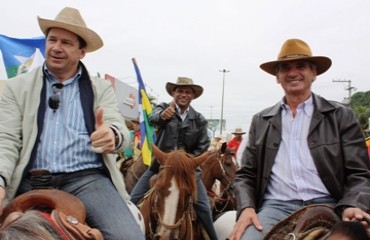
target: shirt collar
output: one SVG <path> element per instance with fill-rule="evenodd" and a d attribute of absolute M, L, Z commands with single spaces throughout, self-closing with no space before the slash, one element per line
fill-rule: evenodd
<path fill-rule="evenodd" d="M 302 109 L 305 114 L 310 117 L 312 116 L 313 112 L 313 100 L 312 93 L 309 98 L 304 102 L 299 104 L 297 108 L 298 109 Z M 282 110 L 286 112 L 289 108 L 289 107 L 285 102 L 285 96 L 281 101 L 281 106 Z"/>
<path fill-rule="evenodd" d="M 181 111 L 180 107 L 176 104 L 176 109 L 179 114 L 186 114 L 190 111 L 189 110 L 190 107 L 187 108 L 184 112 L 185 113 L 181 113 Z"/>
<path fill-rule="evenodd" d="M 59 82 L 55 76 L 49 71 L 46 64 L 44 64 L 44 72 L 47 78 L 47 79 L 50 83 Z M 63 84 L 66 85 L 74 81 L 75 80 L 80 78 L 82 73 L 82 67 L 80 66 L 79 65 L 77 73 L 72 77 L 64 82 Z"/>

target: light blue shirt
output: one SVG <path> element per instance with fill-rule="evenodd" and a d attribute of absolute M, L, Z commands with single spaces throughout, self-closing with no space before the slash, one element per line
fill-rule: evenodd
<path fill-rule="evenodd" d="M 87 131 L 84 119 L 80 98 L 80 94 L 78 81 L 81 76 L 81 67 L 77 74 L 73 77 L 64 82 L 64 86 L 60 93 L 61 99 L 59 108 L 55 111 L 48 106 L 46 107 L 43 130 L 40 137 L 40 141 L 38 146 L 36 159 L 32 168 L 43 169 L 47 169 L 52 173 L 73 172 L 86 169 L 102 167 L 102 163 L 98 160 L 98 155 L 91 150 L 91 144 L 90 137 Z M 51 85 L 58 82 L 56 78 L 45 69 L 47 81 L 46 91 L 47 99 L 46 104 L 48 104 L 49 97 L 53 94 Z"/>
<path fill-rule="evenodd" d="M 282 103 L 282 140 L 273 166 L 267 191 L 264 199 L 287 200 L 301 200 L 305 201 L 317 198 L 325 197 L 330 195 L 319 176 L 313 160 L 309 150 L 307 140 L 308 132 L 314 109 L 312 95 L 308 100 L 298 105 L 296 115 L 294 118 L 291 110 L 287 104 Z"/>

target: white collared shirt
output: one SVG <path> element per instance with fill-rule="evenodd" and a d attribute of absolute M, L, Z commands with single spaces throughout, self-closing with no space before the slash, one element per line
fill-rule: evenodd
<path fill-rule="evenodd" d="M 282 140 L 271 172 L 270 179 L 264 199 L 289 200 L 301 200 L 305 201 L 330 195 L 319 176 L 315 165 L 308 147 L 307 138 L 314 108 L 312 95 L 308 100 L 298 106 L 296 115 L 294 118 L 291 110 L 288 105 L 282 102 Z"/>
<path fill-rule="evenodd" d="M 176 104 L 176 109 L 180 117 L 181 117 L 182 121 L 184 121 L 189 112 L 189 106 L 182 114 L 181 111 L 180 107 Z"/>

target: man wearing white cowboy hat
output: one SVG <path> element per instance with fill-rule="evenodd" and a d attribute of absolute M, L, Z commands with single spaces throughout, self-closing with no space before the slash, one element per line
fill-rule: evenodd
<path fill-rule="evenodd" d="M 231 133 L 235 136 L 228 142 L 227 147 L 231 150 L 236 154 L 238 150 L 240 144 L 243 138 L 242 135 L 246 134 L 245 133 L 242 129 L 243 128 L 236 128 L 234 132 Z"/>
<path fill-rule="evenodd" d="M 101 231 L 105 239 L 144 239 L 144 235 L 129 209 L 127 203 L 129 199 L 122 177 L 115 164 L 115 153 L 122 152 L 128 145 L 128 130 L 119 112 L 113 89 L 109 82 L 99 78 L 91 79 L 87 70 L 81 61 L 87 52 L 96 51 L 104 45 L 99 35 L 88 28 L 77 9 L 66 7 L 59 12 L 54 21 L 38 17 L 39 26 L 46 37 L 45 64 L 29 73 L 20 75 L 12 79 L 5 84 L 0 102 L 0 173 L 0 202 L 5 204 L 16 196 L 32 189 L 34 185 L 30 170 L 43 169 L 41 179 L 49 179 L 44 188 L 57 188 L 75 195 L 84 203 L 87 211 L 87 224 Z"/>
<path fill-rule="evenodd" d="M 260 65 L 261 69 L 276 77 L 277 81 L 283 88 L 285 95 L 277 104 L 256 114 L 253 118 L 248 136 L 247 146 L 243 152 L 241 169 L 238 171 L 234 186 L 237 203 L 237 221 L 230 236 L 230 240 L 241 239 L 261 239 L 270 230 L 272 226 L 292 213 L 308 205 L 317 203 L 333 205 L 344 221 L 360 221 L 368 228 L 365 218 L 370 216 L 370 163 L 366 148 L 363 134 L 353 111 L 339 103 L 327 100 L 311 92 L 311 85 L 317 76 L 327 71 L 331 65 L 331 60 L 323 56 L 313 56 L 309 46 L 304 41 L 297 39 L 289 39 L 283 45 L 276 61 L 267 62 Z"/>
<path fill-rule="evenodd" d="M 179 77 L 176 83 L 167 82 L 166 89 L 169 95 L 173 96 L 173 101 L 169 103 L 161 103 L 154 109 L 150 118 L 150 122 L 157 127 L 157 137 L 156 144 L 162 151 L 167 152 L 178 149 L 182 149 L 195 156 L 199 155 L 208 150 L 210 142 L 207 132 L 207 121 L 202 114 L 196 111 L 190 104 L 192 100 L 198 98 L 204 92 L 202 87 L 193 83 L 192 79 L 184 77 Z M 216 233 L 213 224 L 210 205 L 207 195 L 206 190 L 200 177 L 200 172 L 197 172 L 197 180 L 196 178 L 198 198 L 194 205 L 198 216 L 205 228 L 211 240 L 212 239 L 217 239 Z M 140 178 L 131 193 L 131 201 L 137 204 L 139 201 L 149 189 L 149 180 L 159 169 L 159 164 L 154 157 L 151 166 Z"/>

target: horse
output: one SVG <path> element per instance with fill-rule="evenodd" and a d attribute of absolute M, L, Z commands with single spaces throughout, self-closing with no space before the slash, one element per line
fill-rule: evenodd
<path fill-rule="evenodd" d="M 227 148 L 227 144 L 223 143 L 220 149 L 215 152 L 211 153 L 206 160 L 206 161 L 201 164 L 202 173 L 201 177 L 207 191 L 207 193 L 211 201 L 212 210 L 213 214 L 213 218 L 216 219 L 219 214 L 226 211 L 235 210 L 235 198 L 233 192 L 233 183 L 235 179 L 235 174 L 237 169 L 237 165 L 235 161 L 235 156 L 234 152 Z M 221 183 L 219 195 L 213 189 L 214 185 L 217 179 Z"/>
<path fill-rule="evenodd" d="M 164 153 L 157 147 L 153 144 L 153 154 L 161 165 L 161 168 L 151 188 L 143 199 L 142 203 L 140 203 L 140 210 L 144 218 L 146 234 L 147 239 L 206 239 L 207 237 L 204 235 L 199 223 L 196 218 L 195 212 L 193 208 L 193 204 L 196 200 L 197 192 L 195 170 L 208 156 L 208 151 L 199 156 L 194 157 L 182 150 L 175 150 L 168 153 Z"/>
<path fill-rule="evenodd" d="M 363 227 L 361 223 L 357 222 L 357 226 L 353 225 L 348 226 L 348 222 L 343 222 L 337 214 L 333 206 L 322 204 L 312 204 L 296 211 L 273 226 L 263 238 L 263 240 L 278 240 L 282 239 L 287 240 L 323 240 L 342 239 L 338 236 L 347 236 L 343 239 L 367 239 L 359 236 L 367 235 L 370 237 L 370 232 Z M 355 237 L 347 238 L 350 236 L 357 236 Z M 348 228 L 344 231 L 341 231 L 345 228 Z"/>
<path fill-rule="evenodd" d="M 122 161 L 119 165 L 119 169 L 122 174 L 124 178 L 126 189 L 129 194 L 132 190 L 136 184 L 142 174 L 147 170 L 148 166 L 148 165 L 144 164 L 143 159 L 141 154 L 136 158 L 131 158 L 123 160 Z"/>

